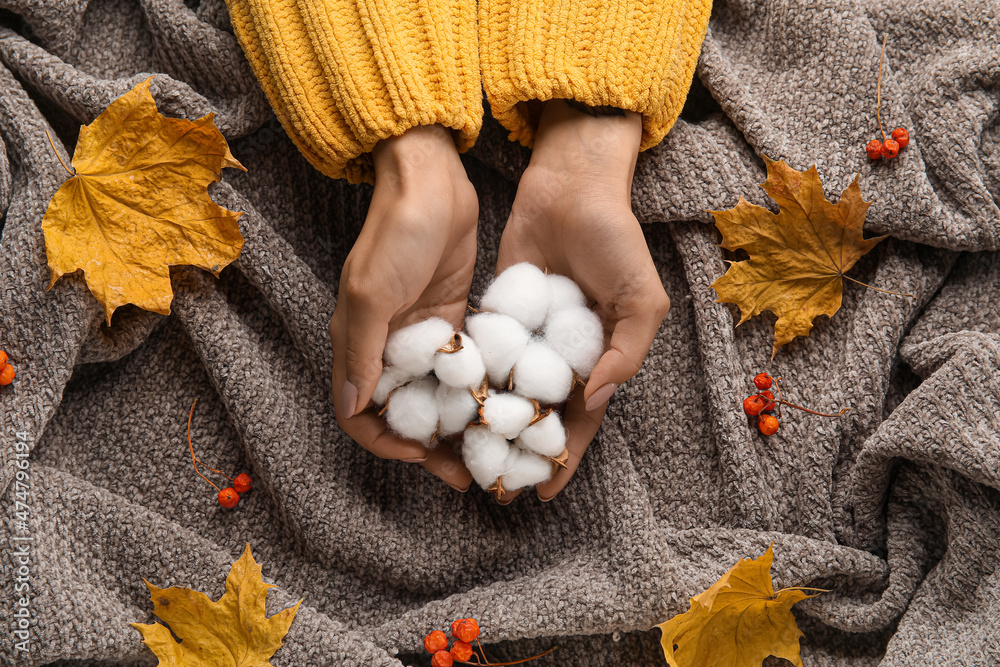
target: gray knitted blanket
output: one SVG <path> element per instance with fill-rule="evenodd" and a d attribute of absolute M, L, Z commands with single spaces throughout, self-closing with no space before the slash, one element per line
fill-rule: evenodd
<path fill-rule="evenodd" d="M 476 616 L 492 657 L 510 659 L 561 646 L 538 665 L 663 665 L 655 624 L 677 613 L 741 557 L 756 557 L 774 542 L 774 583 L 832 589 L 797 606 L 806 666 L 995 665 L 1000 663 L 1000 14 L 995 0 L 825 2 L 718 0 L 685 113 L 661 145 L 641 155 L 632 200 L 673 305 L 641 372 L 615 395 L 600 433 L 568 488 L 549 504 L 527 493 L 503 508 L 477 489 L 458 494 L 416 465 L 378 460 L 338 431 L 330 402 L 331 350 L 327 331 L 342 263 L 363 221 L 371 189 L 325 179 L 306 164 L 277 124 L 232 34 L 223 0 L 0 0 L 0 344 L 18 368 L 15 383 L 0 392 L 0 665 L 153 665 L 157 661 L 128 622 L 154 619 L 143 577 L 160 586 L 185 585 L 220 597 L 229 565 L 249 542 L 270 583 L 268 614 L 305 599 L 274 665 L 428 665 L 419 641 L 454 618 Z M 63 279 L 51 290 L 40 228 L 47 203 L 66 176 L 45 136 L 48 127 L 61 151 L 72 152 L 79 127 L 152 72 L 152 93 L 166 115 L 195 118 L 210 111 L 248 173 L 227 170 L 212 197 L 242 215 L 243 254 L 219 279 L 195 269 L 175 269 L 173 313 L 166 317 L 124 308 L 109 327 L 79 276 Z M 709 210 L 732 207 L 740 194 L 764 204 L 762 153 L 802 169 L 816 163 L 829 195 L 837 197 L 858 172 L 869 210 L 866 233 L 890 235 L 851 274 L 878 287 L 917 294 L 916 302 L 845 283 L 843 310 L 770 358 L 773 318 L 758 318 L 740 327 L 709 286 L 725 269 Z M 491 119 L 465 162 L 482 202 L 475 299 L 492 273 L 500 232 L 528 154 Z M 760 370 L 785 377 L 789 399 L 828 412 L 851 406 L 840 420 L 791 414 L 774 437 L 761 438 L 739 408 Z M 249 471 L 257 485 L 234 512 L 218 507 L 213 492 L 192 470 L 184 431 L 192 400 L 199 399 L 192 433 L 201 457 L 227 471 Z M 876 70 L 882 34 L 888 34 L 881 115 L 889 127 L 909 127 L 913 141 L 893 162 L 872 164 L 862 148 L 875 135 Z"/>

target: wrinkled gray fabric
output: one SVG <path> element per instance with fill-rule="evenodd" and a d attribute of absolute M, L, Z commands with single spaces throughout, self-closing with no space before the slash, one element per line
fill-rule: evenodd
<path fill-rule="evenodd" d="M 326 325 L 334 307 L 339 269 L 364 219 L 371 189 L 328 180 L 307 166 L 275 121 L 230 30 L 223 0 L 0 0 L 0 214 L 0 345 L 17 365 L 17 380 L 1 391 L 0 620 L 16 630 L 19 537 L 30 536 L 28 652 L 19 652 L 15 634 L 0 626 L 0 664 L 153 665 L 156 661 L 129 623 L 153 620 L 144 578 L 160 586 L 183 585 L 221 596 L 229 565 L 248 541 L 270 582 L 269 613 L 305 599 L 274 665 L 427 665 L 419 640 L 457 617 L 476 616 L 495 658 L 523 657 L 557 643 L 559 652 L 539 665 L 663 664 L 655 624 L 677 613 L 739 558 L 757 556 L 773 541 L 775 583 L 832 589 L 797 606 L 806 666 L 1000 665 L 1000 260 L 1000 19 L 995 2 L 718 0 L 685 114 L 661 145 L 641 155 L 632 198 L 673 305 L 641 372 L 616 393 L 601 431 L 567 490 L 545 505 L 528 493 L 502 508 L 476 488 L 460 495 L 414 465 L 375 459 L 338 431 L 329 399 L 331 355 Z M 242 212 L 243 256 L 218 279 L 194 269 L 175 269 L 173 313 L 166 317 L 125 308 L 109 327 L 79 276 L 63 279 L 51 290 L 40 228 L 47 203 L 66 176 L 44 134 L 48 127 L 66 160 L 80 126 L 147 75 L 162 113 L 194 119 L 210 111 L 248 173 L 229 170 L 211 192 L 218 203 Z M 829 195 L 836 197 L 856 175 L 871 206 L 865 232 L 891 235 L 851 271 L 859 281 L 917 295 L 916 302 L 846 283 L 842 310 L 770 359 L 773 318 L 764 316 L 735 329 L 732 308 L 717 303 L 710 285 L 726 268 L 708 210 L 731 207 L 739 196 L 765 204 L 763 154 L 803 169 L 816 163 Z M 480 248 L 474 297 L 491 274 L 499 235 L 528 154 L 490 119 L 465 162 L 481 200 Z M 739 408 L 759 370 L 782 376 L 791 399 L 825 411 L 852 408 L 841 420 L 787 414 L 777 435 L 763 439 Z M 184 431 L 192 400 L 200 399 L 192 430 L 202 458 L 228 471 L 247 470 L 257 485 L 235 511 L 223 510 L 191 468 Z M 862 146 L 875 135 L 876 72 L 881 34 L 888 33 L 881 114 L 888 127 L 909 127 L 912 143 L 890 164 L 867 161 Z M 15 467 L 26 459 L 30 519 L 19 527 Z"/>

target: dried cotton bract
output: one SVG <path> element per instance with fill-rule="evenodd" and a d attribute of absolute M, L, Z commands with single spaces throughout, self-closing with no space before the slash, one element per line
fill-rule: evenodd
<path fill-rule="evenodd" d="M 578 286 L 566 276 L 547 275 L 531 264 L 517 264 L 500 275 L 487 290 L 480 304 L 484 311 L 466 318 L 466 332 L 455 332 L 450 324 L 438 317 L 397 330 L 387 339 L 383 372 L 373 396 L 391 431 L 426 445 L 462 432 L 461 456 L 478 485 L 497 494 L 537 484 L 550 478 L 555 468 L 567 462 L 566 435 L 559 410 L 571 393 L 576 379 L 589 377 L 604 350 L 604 331 L 599 316 L 586 307 L 586 298 Z"/>

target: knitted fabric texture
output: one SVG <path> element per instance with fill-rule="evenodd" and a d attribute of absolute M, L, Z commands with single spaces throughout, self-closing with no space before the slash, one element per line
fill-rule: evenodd
<path fill-rule="evenodd" d="M 344 262 L 365 221 L 373 189 L 326 177 L 305 160 L 276 118 L 234 36 L 223 0 L 0 0 L 0 343 L 18 372 L 0 397 L 0 666 L 151 667 L 157 662 L 130 623 L 155 621 L 145 579 L 158 586 L 188 586 L 218 600 L 230 565 L 249 542 L 269 584 L 268 615 L 305 599 L 273 663 L 276 667 L 427 667 L 422 637 L 460 617 L 476 616 L 491 661 L 514 660 L 559 645 L 555 655 L 533 664 L 584 667 L 664 665 L 657 624 L 680 612 L 739 559 L 758 556 L 773 542 L 775 587 L 806 585 L 832 590 L 795 607 L 807 667 L 986 667 L 1000 664 L 1000 46 L 996 0 L 943 0 L 916 12 L 912 0 L 827 0 L 823 3 L 716 0 L 687 105 L 664 140 L 638 157 L 631 202 L 672 305 L 637 376 L 616 390 L 598 434 L 566 489 L 547 504 L 527 492 L 505 507 L 477 489 L 459 494 L 416 464 L 378 459 L 338 429 L 330 397 L 333 358 L 328 330 Z M 215 202 L 242 214 L 243 254 L 219 276 L 179 266 L 171 271 L 176 294 L 168 317 L 122 307 L 110 326 L 80 276 L 65 276 L 51 289 L 41 226 L 48 201 L 67 177 L 47 136 L 67 162 L 80 126 L 152 72 L 151 93 L 164 115 L 194 119 L 210 113 L 247 172 L 227 169 L 210 191 Z M 815 164 L 833 199 L 857 177 L 867 202 L 866 236 L 891 234 L 849 272 L 872 286 L 917 295 L 916 301 L 845 283 L 842 309 L 770 358 L 774 321 L 768 313 L 738 326 L 709 285 L 727 269 L 711 214 L 745 199 L 764 205 L 762 154 L 803 170 Z M 487 114 L 475 146 L 462 156 L 480 203 L 473 304 L 494 276 L 499 240 L 530 154 Z M 787 411 L 777 434 L 764 439 L 739 407 L 762 369 L 780 378 L 787 399 L 826 412 L 852 408 L 840 419 Z M 197 397 L 191 435 L 199 458 L 228 474 L 247 471 L 255 483 L 233 511 L 219 507 L 214 490 L 194 473 L 186 437 L 187 412 Z M 887 33 L 881 115 L 888 128 L 906 126 L 913 139 L 894 161 L 871 162 L 863 145 L 876 136 L 875 91 L 881 41 Z M 22 596 L 28 603 L 26 652 L 13 632 Z"/>
<path fill-rule="evenodd" d="M 308 161 L 326 175 L 355 182 L 373 181 L 370 151 L 382 139 L 399 135 L 412 126 L 438 123 L 456 131 L 458 149 L 463 152 L 474 144 L 483 120 L 474 0 L 388 1 L 372 0 L 228 0 L 233 28 L 281 124 Z"/>
<path fill-rule="evenodd" d="M 643 114 L 643 132 L 640 151 L 658 144 L 674 124 L 684 104 L 708 23 L 712 0 L 641 0 L 637 2 L 608 2 L 604 0 L 482 0 L 479 4 L 480 58 L 482 63 L 483 83 L 492 114 L 510 133 L 510 138 L 531 147 L 541 111 L 541 101 L 557 98 L 574 99 L 592 106 L 607 105 Z"/>

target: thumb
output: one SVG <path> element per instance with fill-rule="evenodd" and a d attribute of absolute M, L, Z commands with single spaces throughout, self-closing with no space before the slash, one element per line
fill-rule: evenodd
<path fill-rule="evenodd" d="M 634 376 L 639 370 L 651 346 L 657 331 L 670 306 L 669 299 L 659 286 L 659 295 L 653 300 L 643 300 L 642 307 L 638 308 L 615 323 L 608 350 L 602 355 L 592 372 L 584 390 L 587 411 L 597 410 L 606 403 L 616 388 Z"/>

